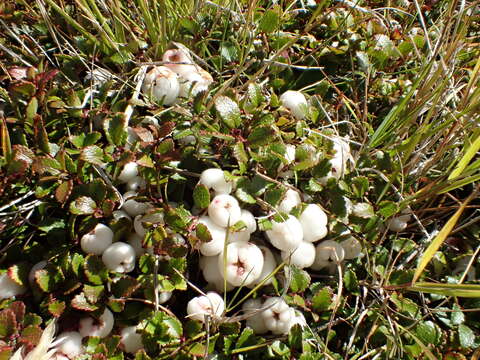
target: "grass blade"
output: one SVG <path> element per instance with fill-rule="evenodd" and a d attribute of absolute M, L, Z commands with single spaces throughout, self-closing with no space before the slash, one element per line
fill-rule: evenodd
<path fill-rule="evenodd" d="M 418 265 L 413 278 L 412 283 L 413 284 L 417 281 L 420 276 L 425 268 L 447 237 L 451 232 L 462 214 L 466 206 L 473 198 L 477 193 L 477 191 L 473 191 L 470 195 L 461 205 L 459 209 L 455 213 L 447 222 L 425 251 Z"/>
<path fill-rule="evenodd" d="M 406 288 L 410 291 L 422 292 L 447 296 L 463 297 L 468 298 L 480 298 L 480 285 L 474 284 L 448 284 L 425 282 L 420 282 Z"/>
<path fill-rule="evenodd" d="M 457 167 L 454 169 L 448 178 L 450 180 L 460 176 L 465 169 L 478 151 L 480 150 L 480 135 L 478 135 L 476 139 L 474 141 L 467 149 L 465 153 L 458 163 Z"/>

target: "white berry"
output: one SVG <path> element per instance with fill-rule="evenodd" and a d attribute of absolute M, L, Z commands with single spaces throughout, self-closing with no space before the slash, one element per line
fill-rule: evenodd
<path fill-rule="evenodd" d="M 334 241 L 330 240 L 326 240 L 319 244 L 316 248 L 316 252 L 315 261 L 311 268 L 315 270 L 319 270 L 323 268 L 327 268 L 330 270 L 336 266 L 339 263 L 344 260 L 345 256 L 345 251 L 342 246 L 338 243 Z"/>
<path fill-rule="evenodd" d="M 272 221 L 272 229 L 265 232 L 273 246 L 280 250 L 287 251 L 295 249 L 299 246 L 303 239 L 303 231 L 302 226 L 298 219 L 291 215 L 290 214 L 285 221 L 281 222 Z"/>
<path fill-rule="evenodd" d="M 217 255 L 223 251 L 226 235 L 226 229 L 221 227 L 217 225 L 207 216 L 203 216 L 199 218 L 198 222 L 205 225 L 208 229 L 212 238 L 209 242 L 202 243 L 199 249 L 202 255 L 207 256 L 213 256 Z"/>
<path fill-rule="evenodd" d="M 261 274 L 263 267 L 264 260 L 262 252 L 256 245 L 246 242 L 233 242 L 228 245 L 226 249 L 226 254 L 219 256 L 218 268 L 220 272 L 224 274 L 225 279 L 231 284 L 237 287 L 240 286 L 246 286 L 254 282 Z"/>
<path fill-rule="evenodd" d="M 318 205 L 314 204 L 309 204 L 304 210 L 299 217 L 299 220 L 302 226 L 304 238 L 304 241 L 310 242 L 314 242 L 320 240 L 326 236 L 328 231 L 326 226 L 328 221 L 327 215 L 325 213 Z"/>
<path fill-rule="evenodd" d="M 296 190 L 288 189 L 284 195 L 283 199 L 281 201 L 277 206 L 277 210 L 281 212 L 290 213 L 290 211 L 301 203 L 301 199 L 299 194 Z"/>
<path fill-rule="evenodd" d="M 180 90 L 180 85 L 177 74 L 167 67 L 163 66 L 156 66 L 151 70 L 149 71 L 145 77 L 142 87 L 142 93 L 147 96 L 149 96 L 165 105 L 171 105 L 177 100 Z"/>
<path fill-rule="evenodd" d="M 305 97 L 301 92 L 289 90 L 284 93 L 280 96 L 280 100 L 282 104 L 285 108 L 289 109 L 295 118 L 300 120 L 305 118 L 308 112 L 308 105 L 307 101 Z"/>
<path fill-rule="evenodd" d="M 43 269 L 47 265 L 47 261 L 43 260 L 33 265 L 33 266 L 30 271 L 28 277 L 28 278 L 30 285 L 33 285 L 35 282 L 35 274 L 37 270 L 39 270 Z"/>
<path fill-rule="evenodd" d="M 187 307 L 187 313 L 190 318 L 204 322 L 205 320 L 205 315 L 212 317 L 221 317 L 225 309 L 225 305 L 222 297 L 214 292 L 209 292 L 204 296 L 199 296 L 192 299 L 188 302 Z"/>
<path fill-rule="evenodd" d="M 0 275 L 0 299 L 6 299 L 11 297 L 20 295 L 26 292 L 27 288 L 24 286 L 18 284 L 9 277 L 7 273 L 4 273 Z"/>
<path fill-rule="evenodd" d="M 133 162 L 128 162 L 130 163 L 125 164 L 117 179 L 122 183 L 126 183 L 138 176 L 138 167 L 137 163 Z"/>
<path fill-rule="evenodd" d="M 362 255 L 362 247 L 359 241 L 353 237 L 349 237 L 348 239 L 344 240 L 340 243 L 345 252 L 345 259 L 353 259 Z"/>
<path fill-rule="evenodd" d="M 86 253 L 91 254 L 100 255 L 112 244 L 113 240 L 114 234 L 111 229 L 107 226 L 103 224 L 99 223 L 92 231 L 82 236 L 80 243 L 82 250 Z"/>
<path fill-rule="evenodd" d="M 230 181 L 226 181 L 224 173 L 221 169 L 215 168 L 211 168 L 203 171 L 200 177 L 199 184 L 205 185 L 208 189 L 212 189 L 217 194 L 230 194 L 234 184 Z"/>
<path fill-rule="evenodd" d="M 310 242 L 302 241 L 299 246 L 295 249 L 290 251 L 281 251 L 281 257 L 286 263 L 294 265 L 302 269 L 310 266 L 314 263 L 315 257 L 315 246 Z"/>
<path fill-rule="evenodd" d="M 153 207 L 150 205 L 152 204 L 139 202 L 134 199 L 138 194 L 137 193 L 132 191 L 128 191 L 122 196 L 125 200 L 123 205 L 122 208 L 129 216 L 134 217 L 144 213 L 150 208 Z"/>
<path fill-rule="evenodd" d="M 220 292 L 228 291 L 233 290 L 234 286 L 224 280 L 223 273 L 219 271 L 218 265 L 219 261 L 219 256 L 223 256 L 222 254 L 215 256 L 202 256 L 199 263 L 204 279 L 216 290 Z"/>
<path fill-rule="evenodd" d="M 121 342 L 126 352 L 134 354 L 143 347 L 142 338 L 141 334 L 136 332 L 138 326 L 129 326 L 131 327 L 126 327 L 122 329 L 121 334 Z"/>
<path fill-rule="evenodd" d="M 63 332 L 57 336 L 57 343 L 55 347 L 58 352 L 65 355 L 69 358 L 73 358 L 83 353 L 84 349 L 82 344 L 82 340 L 83 336 L 78 332 L 72 331 L 70 332 Z"/>
<path fill-rule="evenodd" d="M 272 283 L 274 278 L 272 275 L 268 280 L 262 281 L 265 279 L 274 271 L 277 266 L 276 260 L 271 250 L 264 246 L 259 246 L 259 247 L 263 254 L 264 260 L 262 271 L 258 278 L 251 284 L 247 287 L 252 288 L 263 281 L 263 286 L 268 285 Z"/>
<path fill-rule="evenodd" d="M 96 320 L 89 316 L 81 319 L 79 323 L 79 331 L 82 337 L 92 336 L 96 336 L 101 338 L 105 338 L 109 335 L 113 328 L 114 322 L 114 317 L 112 312 L 106 307 L 103 313 L 98 320 Z"/>
<path fill-rule="evenodd" d="M 251 328 L 255 334 L 263 334 L 269 331 L 265 324 L 264 318 L 261 315 L 262 311 L 259 310 L 263 307 L 262 299 L 249 299 L 242 304 L 242 309 L 247 317 L 246 322 L 246 326 Z"/>
<path fill-rule="evenodd" d="M 126 243 L 122 242 L 116 242 L 111 245 L 103 252 L 102 259 L 105 265 L 109 270 L 122 273 L 126 273 L 130 272 L 134 269 L 135 265 L 135 252 L 134 248 L 130 245 Z"/>
<path fill-rule="evenodd" d="M 240 220 L 241 216 L 241 210 L 237 200 L 232 196 L 225 194 L 221 194 L 214 197 L 210 204 L 208 208 L 208 214 L 212 221 L 214 221 L 218 226 L 225 227 L 233 225 Z"/>
<path fill-rule="evenodd" d="M 139 176 L 135 176 L 127 182 L 126 187 L 128 191 L 135 191 L 139 190 L 147 188 L 146 187 L 146 180 Z"/>
<path fill-rule="evenodd" d="M 135 217 L 134 222 L 134 227 L 135 231 L 139 236 L 143 238 L 145 236 L 146 232 L 146 228 L 144 227 L 144 223 L 160 224 L 164 224 L 164 216 L 163 212 L 157 211 L 143 215 L 139 215 Z"/>
<path fill-rule="evenodd" d="M 267 329 L 271 331 L 275 334 L 287 334 L 292 326 L 293 315 L 289 307 L 282 298 L 278 297 L 271 297 L 265 301 L 264 306 L 268 308 L 262 312 L 261 315 L 265 322 Z"/>

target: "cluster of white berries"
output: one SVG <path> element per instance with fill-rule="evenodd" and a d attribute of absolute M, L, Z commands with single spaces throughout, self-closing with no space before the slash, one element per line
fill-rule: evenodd
<path fill-rule="evenodd" d="M 207 209 L 207 215 L 199 216 L 198 223 L 207 227 L 211 236 L 211 240 L 201 244 L 199 251 L 202 255 L 200 263 L 204 277 L 212 288 L 222 292 L 226 283 L 228 290 L 234 287 L 249 286 L 260 280 L 265 265 L 271 269 L 271 264 L 266 264 L 264 253 L 269 249 L 262 249 L 258 246 L 250 242 L 250 235 L 256 231 L 257 227 L 256 220 L 251 212 L 241 208 L 236 198 L 230 195 L 233 188 L 232 182 L 226 180 L 222 169 L 211 168 L 204 171 L 201 175 L 199 183 L 207 187 L 215 195 Z M 231 227 L 241 220 L 244 226 L 239 231 L 231 231 Z"/>
<path fill-rule="evenodd" d="M 48 360 L 66 360 L 75 358 L 85 353 L 85 348 L 82 341 L 86 337 L 93 336 L 103 338 L 107 337 L 112 332 L 114 324 L 114 317 L 111 311 L 106 308 L 98 320 L 89 316 L 81 319 L 79 323 L 79 331 L 68 331 L 61 333 L 57 336 L 57 340 L 52 343 L 52 349 L 50 350 L 53 354 Z M 122 347 L 126 352 L 134 354 L 143 347 L 142 339 L 140 334 L 136 332 L 136 326 L 130 326 L 122 329 L 120 334 Z"/>
<path fill-rule="evenodd" d="M 247 317 L 246 324 L 249 327 L 257 334 L 263 334 L 269 331 L 279 335 L 288 334 L 290 330 L 295 324 L 299 324 L 301 327 L 306 326 L 306 320 L 302 314 L 286 304 L 286 302 L 280 297 L 271 297 L 263 302 L 261 299 L 249 299 L 243 304 L 242 309 Z"/>
<path fill-rule="evenodd" d="M 195 96 L 199 93 L 207 90 L 213 79 L 210 74 L 195 63 L 186 49 L 173 49 L 165 51 L 162 59 L 164 66 L 154 66 L 146 75 L 142 87 L 142 93 L 166 105 L 171 105 L 175 103 L 179 97 L 186 98 L 190 95 Z"/>

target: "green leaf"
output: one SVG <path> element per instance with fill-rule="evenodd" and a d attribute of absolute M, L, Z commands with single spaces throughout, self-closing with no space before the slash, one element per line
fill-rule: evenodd
<path fill-rule="evenodd" d="M 84 265 L 84 271 L 87 278 L 89 282 L 95 285 L 101 285 L 108 277 L 108 271 L 105 266 L 99 257 L 95 255 L 88 255 L 85 260 Z"/>
<path fill-rule="evenodd" d="M 48 309 L 49 313 L 53 315 L 55 317 L 60 317 L 63 313 L 66 307 L 66 305 L 64 301 L 56 300 L 52 300 L 48 305 Z"/>
<path fill-rule="evenodd" d="M 81 196 L 77 198 L 77 199 L 70 203 L 70 207 L 69 208 L 71 213 L 77 215 L 89 215 L 94 213 L 97 206 L 94 200 L 89 197 L 85 196 Z"/>
<path fill-rule="evenodd" d="M 95 131 L 90 133 L 85 134 L 83 133 L 79 135 L 74 136 L 70 136 L 69 140 L 73 145 L 79 149 L 95 144 L 101 137 L 102 136 L 100 132 Z"/>
<path fill-rule="evenodd" d="M 301 292 L 307 289 L 307 288 L 310 284 L 311 279 L 309 274 L 305 271 L 296 267 L 297 266 L 291 266 L 288 268 L 291 275 L 290 290 L 293 292 Z"/>
<path fill-rule="evenodd" d="M 80 159 L 88 163 L 89 163 L 101 166 L 105 165 L 104 159 L 104 155 L 103 150 L 99 147 L 95 145 L 91 145 L 82 149 L 80 155 Z"/>
<path fill-rule="evenodd" d="M 379 207 L 378 212 L 382 217 L 386 218 L 390 217 L 394 215 L 398 212 L 398 207 L 397 203 L 394 202 L 389 200 L 386 200 L 379 203 Z"/>
<path fill-rule="evenodd" d="M 30 265 L 28 263 L 24 262 L 20 262 L 8 268 L 8 274 L 9 278 L 15 282 L 16 284 L 24 286 L 28 286 L 28 277 L 30 269 Z"/>
<path fill-rule="evenodd" d="M 454 310 L 451 314 L 451 320 L 452 324 L 457 325 L 463 324 L 465 320 L 465 316 L 463 312 L 462 312 L 460 308 L 457 304 L 453 304 L 452 309 L 453 310 Z"/>
<path fill-rule="evenodd" d="M 36 157 L 34 161 L 32 166 L 33 170 L 34 171 L 40 174 L 48 173 L 51 175 L 55 176 L 60 174 L 62 169 L 62 167 L 60 163 L 55 159 L 50 157 L 40 156 Z"/>
<path fill-rule="evenodd" d="M 99 299 L 103 296 L 105 290 L 103 285 L 91 285 L 85 284 L 83 288 L 83 293 L 84 291 L 85 296 L 90 303 L 97 303 Z"/>
<path fill-rule="evenodd" d="M 232 129 L 237 127 L 241 124 L 241 119 L 240 110 L 237 103 L 228 97 L 226 96 L 219 96 L 215 101 L 215 107 L 220 117 L 227 126 Z"/>
<path fill-rule="evenodd" d="M 71 179 L 60 184 L 55 191 L 55 197 L 61 204 L 65 203 L 70 195 L 73 188 L 73 182 Z"/>
<path fill-rule="evenodd" d="M 37 113 L 38 109 L 38 101 L 36 97 L 32 97 L 27 106 L 26 111 L 26 120 L 29 124 L 33 124 L 34 122 L 34 118 Z"/>
<path fill-rule="evenodd" d="M 333 300 L 333 295 L 332 290 L 328 287 L 327 287 L 320 289 L 312 298 L 312 307 L 314 311 L 318 312 L 322 312 L 330 310 L 333 303 L 332 298 Z"/>
<path fill-rule="evenodd" d="M 87 299 L 84 293 L 83 292 L 79 294 L 78 294 L 73 298 L 71 302 L 71 306 L 75 309 L 85 311 L 94 311 L 100 308 L 97 305 L 91 304 Z"/>
<path fill-rule="evenodd" d="M 106 119 L 104 123 L 104 129 L 107 139 L 112 145 L 121 146 L 125 145 L 127 138 L 128 134 L 126 129 L 127 129 L 126 119 L 123 115 L 119 115 L 109 119 Z"/>
<path fill-rule="evenodd" d="M 458 328 L 458 334 L 460 345 L 464 348 L 468 348 L 472 347 L 475 343 L 475 333 L 470 328 L 465 325 L 461 324 Z"/>
<path fill-rule="evenodd" d="M 112 292 L 116 298 L 128 297 L 131 296 L 140 285 L 138 281 L 134 277 L 128 276 L 123 276 L 123 277 L 116 281 L 112 284 Z"/>
<path fill-rule="evenodd" d="M 208 228 L 205 224 L 201 223 L 198 223 L 196 227 L 196 236 L 203 242 L 208 242 L 212 240 L 212 236 Z"/>
<path fill-rule="evenodd" d="M 280 17 L 277 11 L 273 10 L 267 10 L 262 17 L 259 24 L 259 30 L 263 32 L 270 33 L 275 31 L 279 27 L 280 21 Z"/>
<path fill-rule="evenodd" d="M 205 185 L 201 184 L 198 184 L 194 189 L 193 193 L 193 197 L 194 203 L 199 209 L 204 209 L 208 207 L 210 203 L 211 199 L 210 198 L 210 194 L 208 189 Z"/>
<path fill-rule="evenodd" d="M 421 322 L 415 327 L 415 331 L 416 335 L 424 344 L 429 345 L 429 344 L 433 345 L 437 345 L 439 343 L 441 336 L 441 332 L 439 328 L 431 321 L 424 321 L 426 322 Z"/>
<path fill-rule="evenodd" d="M 47 132 L 42 118 L 40 115 L 36 115 L 35 117 L 34 115 L 34 135 L 35 141 L 39 149 L 43 151 L 46 155 L 51 153 L 50 144 L 49 144 Z"/>
<path fill-rule="evenodd" d="M 359 295 L 359 286 L 357 278 L 355 273 L 351 270 L 347 270 L 344 275 L 344 279 L 345 287 L 346 289 L 355 294 Z"/>
<path fill-rule="evenodd" d="M 276 132 L 274 128 L 270 126 L 260 126 L 254 128 L 251 132 L 247 139 L 248 143 L 250 147 L 255 148 L 272 143 L 276 136 Z"/>

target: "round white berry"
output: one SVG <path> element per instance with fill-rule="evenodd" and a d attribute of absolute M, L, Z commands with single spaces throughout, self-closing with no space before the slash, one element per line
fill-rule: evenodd
<path fill-rule="evenodd" d="M 116 242 L 112 244 L 103 252 L 102 259 L 105 265 L 109 270 L 121 273 L 126 273 L 130 272 L 134 269 L 135 265 L 135 252 L 134 248 L 130 245 L 126 243 L 122 242 Z"/>
<path fill-rule="evenodd" d="M 230 194 L 234 184 L 230 181 L 226 181 L 224 173 L 221 169 L 215 168 L 211 168 L 203 171 L 200 177 L 199 184 L 205 185 L 208 189 L 212 189 L 217 194 Z"/>
<path fill-rule="evenodd" d="M 7 273 L 4 273 L 0 275 L 0 299 L 6 299 L 15 296 L 21 295 L 27 291 L 26 287 L 18 284 L 9 277 Z"/>
<path fill-rule="evenodd" d="M 143 215 L 139 215 L 135 217 L 134 222 L 134 227 L 135 231 L 139 236 L 143 238 L 145 236 L 146 232 L 146 228 L 144 227 L 144 223 L 160 224 L 164 224 L 164 216 L 163 212 L 159 211 L 154 212 Z"/>
<path fill-rule="evenodd" d="M 198 222 L 205 225 L 208 229 L 211 235 L 212 239 L 208 242 L 202 243 L 199 249 L 202 255 L 207 256 L 214 256 L 220 254 L 223 250 L 226 237 L 226 229 L 221 227 L 217 225 L 207 216 L 203 216 L 199 218 Z"/>
<path fill-rule="evenodd" d="M 265 322 L 266 328 L 271 331 L 275 334 L 287 334 L 290 330 L 293 318 L 293 315 L 289 307 L 282 298 L 278 297 L 271 297 L 265 301 L 264 305 L 267 309 L 262 312 L 261 315 Z"/>
<path fill-rule="evenodd" d="M 289 215 L 286 221 L 280 222 L 272 221 L 272 229 L 265 232 L 273 246 L 280 250 L 287 251 L 295 249 L 299 246 L 303 239 L 303 231 L 302 226 L 298 219 L 291 215 Z"/>
<path fill-rule="evenodd" d="M 256 245 L 246 242 L 233 242 L 227 246 L 225 254 L 219 256 L 218 268 L 220 272 L 224 274 L 225 279 L 231 284 L 237 287 L 240 286 L 246 286 L 252 283 L 259 278 L 263 268 L 264 260 L 262 252 Z"/>
<path fill-rule="evenodd" d="M 138 176 L 138 167 L 137 163 L 133 162 L 128 162 L 130 163 L 125 164 L 122 170 L 118 176 L 117 178 L 120 182 L 125 183 L 126 183 Z"/>
<path fill-rule="evenodd" d="M 122 329 L 121 334 L 121 342 L 126 352 L 134 354 L 143 347 L 142 338 L 141 334 L 137 333 L 137 326 L 129 326 L 131 327 L 126 327 Z"/>
<path fill-rule="evenodd" d="M 141 237 L 137 234 L 133 232 L 128 235 L 127 239 L 127 243 L 133 248 L 135 252 L 135 256 L 138 257 L 142 256 L 146 251 L 146 250 L 143 246 L 143 237 Z"/>
<path fill-rule="evenodd" d="M 237 200 L 232 196 L 225 194 L 221 194 L 214 197 L 210 204 L 208 208 L 208 214 L 212 221 L 214 221 L 218 226 L 225 227 L 233 225 L 240 220 L 241 216 L 241 210 Z"/>
<path fill-rule="evenodd" d="M 223 256 L 222 254 L 215 256 L 201 256 L 199 265 L 202 271 L 203 276 L 212 288 L 220 292 L 229 291 L 235 287 L 229 283 L 225 283 L 223 273 L 218 270 L 219 256 Z"/>
<path fill-rule="evenodd" d="M 150 205 L 152 204 L 139 202 L 134 199 L 138 194 L 137 193 L 132 191 L 128 191 L 122 196 L 125 200 L 123 205 L 122 208 L 129 216 L 134 217 L 144 213 L 150 208 L 153 207 Z"/>
<path fill-rule="evenodd" d="M 310 242 L 314 242 L 320 240 L 326 236 L 328 231 L 326 226 L 328 221 L 327 215 L 325 213 L 318 205 L 314 204 L 309 204 L 300 215 L 299 220 L 302 226 L 303 232 L 303 237 L 304 241 Z"/>
<path fill-rule="evenodd" d="M 246 242 L 250 240 L 250 235 L 256 231 L 257 227 L 256 221 L 253 215 L 250 211 L 243 209 L 242 208 L 240 220 L 245 224 L 245 227 L 239 231 L 229 233 L 229 241 L 242 241 Z"/>
<path fill-rule="evenodd" d="M 246 322 L 246 326 L 251 328 L 255 334 L 263 334 L 269 331 L 265 324 L 264 318 L 261 315 L 262 311 L 261 310 L 263 306 L 261 299 L 249 299 L 242 304 L 242 309 L 247 317 Z"/>
<path fill-rule="evenodd" d="M 78 332 L 73 331 L 69 332 L 64 332 L 58 335 L 57 338 L 58 339 L 55 347 L 58 352 L 65 355 L 69 358 L 73 358 L 83 353 L 84 349 L 82 344 L 82 340 L 83 336 Z"/>
<path fill-rule="evenodd" d="M 109 335 L 113 328 L 114 322 L 114 317 L 112 312 L 106 307 L 103 313 L 98 320 L 96 320 L 90 316 L 83 318 L 79 321 L 79 331 L 82 337 L 92 336 L 96 336 L 101 338 L 105 338 Z"/>
<path fill-rule="evenodd" d="M 213 78 L 209 73 L 202 69 L 198 69 L 198 71 L 194 71 L 187 73 L 181 75 L 179 80 L 180 82 L 180 92 L 179 96 L 185 98 L 191 95 L 195 97 L 198 93 L 203 92 L 208 90 L 209 85 L 213 82 Z"/>
<path fill-rule="evenodd" d="M 302 269 L 310 266 L 314 263 L 315 257 L 315 247 L 311 242 L 302 241 L 296 249 L 288 251 L 281 251 L 281 257 L 286 263 L 294 265 Z"/>
<path fill-rule="evenodd" d="M 271 250 L 264 246 L 259 246 L 260 250 L 261 250 L 264 257 L 264 261 L 262 271 L 258 278 L 254 282 L 247 287 L 253 288 L 259 283 L 263 282 L 263 287 L 272 283 L 274 278 L 273 276 L 266 280 L 265 279 L 274 271 L 277 266 L 276 260 Z"/>
<path fill-rule="evenodd" d="M 125 218 L 131 221 L 132 220 L 130 216 L 126 211 L 122 210 L 116 210 L 112 212 L 112 215 L 113 219 L 118 221 L 119 220 L 122 218 Z"/>
<path fill-rule="evenodd" d="M 349 237 L 349 238 L 340 242 L 340 244 L 344 250 L 345 252 L 345 259 L 353 259 L 362 255 L 362 247 L 359 241 L 353 237 Z"/>
<path fill-rule="evenodd" d="M 177 74 L 181 76 L 185 76 L 193 72 L 197 72 L 197 67 L 194 63 L 189 54 L 185 51 L 181 49 L 169 49 L 163 54 L 162 61 L 165 67 L 167 67 L 173 71 Z"/>
<path fill-rule="evenodd" d="M 135 191 L 139 190 L 147 188 L 146 187 L 146 180 L 139 176 L 135 176 L 127 182 L 126 187 L 128 191 Z"/>
<path fill-rule="evenodd" d="M 314 264 L 310 267 L 315 270 L 319 270 L 323 268 L 327 268 L 330 270 L 333 268 L 345 258 L 345 251 L 342 246 L 338 243 L 334 241 L 330 240 L 326 240 L 319 244 L 316 248 L 316 254 Z"/>
<path fill-rule="evenodd" d="M 307 101 L 305 97 L 301 92 L 297 91 L 289 90 L 284 93 L 280 96 L 280 100 L 283 106 L 291 111 L 294 117 L 300 120 L 305 118 L 308 112 L 308 105 Z"/>
<path fill-rule="evenodd" d="M 277 206 L 277 210 L 281 212 L 290 213 L 290 211 L 301 203 L 301 199 L 299 194 L 296 190 L 288 189 L 284 195 L 283 199 L 281 201 Z"/>
<path fill-rule="evenodd" d="M 225 309 L 225 305 L 222 297 L 214 292 L 209 292 L 204 296 L 199 296 L 192 299 L 188 302 L 187 307 L 187 313 L 190 318 L 204 322 L 205 320 L 205 315 L 213 317 L 221 317 Z"/>
<path fill-rule="evenodd" d="M 111 229 L 107 226 L 103 224 L 99 223 L 92 231 L 82 236 L 80 243 L 82 250 L 86 253 L 100 255 L 112 244 L 113 240 L 114 234 Z"/>
<path fill-rule="evenodd" d="M 180 85 L 177 74 L 167 67 L 163 66 L 156 66 L 148 72 L 142 85 L 142 93 L 147 96 L 151 97 L 165 105 L 171 105 L 176 101 L 179 95 Z"/>

